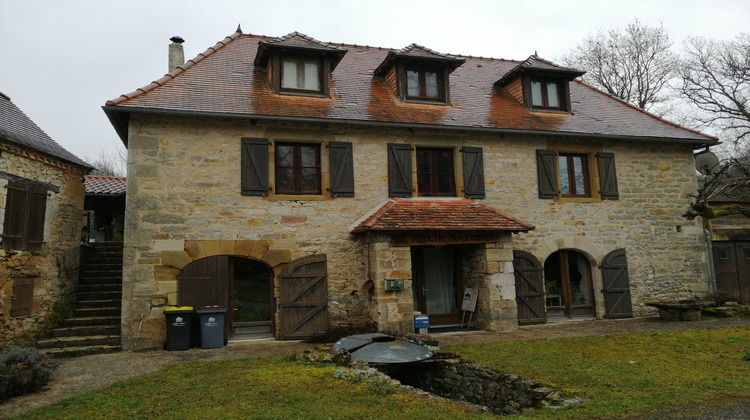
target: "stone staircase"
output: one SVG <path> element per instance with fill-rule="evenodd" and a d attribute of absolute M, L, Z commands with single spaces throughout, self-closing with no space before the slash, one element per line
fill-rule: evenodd
<path fill-rule="evenodd" d="M 76 308 L 72 317 L 66 320 L 57 328 L 52 331 L 50 336 L 37 342 L 37 349 L 54 357 L 68 357 L 121 351 L 120 338 L 121 305 L 122 291 L 122 243 L 103 242 L 90 244 L 82 253 Z"/>

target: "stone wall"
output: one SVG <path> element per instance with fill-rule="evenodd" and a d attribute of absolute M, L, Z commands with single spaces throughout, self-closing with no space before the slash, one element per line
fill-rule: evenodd
<path fill-rule="evenodd" d="M 618 248 L 626 248 L 635 313 L 648 313 L 642 302 L 666 297 L 699 294 L 707 290 L 707 261 L 700 221 L 688 222 L 680 217 L 689 204 L 684 194 L 697 189 L 690 146 L 614 140 L 558 140 L 542 136 L 494 135 L 475 133 L 447 134 L 443 132 L 402 129 L 381 130 L 316 124 L 265 123 L 249 120 L 188 119 L 133 116 L 130 123 L 124 274 L 123 336 L 127 348 L 141 322 L 163 323 L 162 305 L 143 307 L 143 289 L 154 302 L 169 302 L 168 290 L 156 287 L 157 267 L 164 266 L 163 254 L 156 246 L 164 241 L 269 241 L 282 244 L 292 260 L 316 253 L 328 254 L 329 317 L 333 323 L 369 318 L 378 321 L 382 329 L 409 329 L 413 312 L 410 248 L 391 246 L 386 235 L 350 235 L 352 225 L 388 200 L 386 143 L 403 143 L 444 147 L 483 146 L 487 198 L 481 202 L 536 226 L 533 232 L 510 235 L 495 244 L 467 246 L 465 261 L 474 261 L 468 279 L 481 287 L 477 323 L 485 328 L 504 329 L 515 327 L 515 299 L 511 253 L 515 248 L 533 253 L 542 263 L 552 253 L 561 249 L 576 249 L 590 259 L 595 290 L 602 289 L 598 265 L 606 254 Z M 328 149 L 321 147 L 321 165 L 324 193 L 320 196 L 276 196 L 272 189 L 266 198 L 240 195 L 240 138 L 260 137 L 275 141 L 325 142 L 342 141 L 353 143 L 356 197 L 335 199 L 326 191 L 328 176 Z M 595 197 L 585 200 L 541 200 L 537 194 L 535 149 L 615 152 L 621 199 L 606 202 Z M 405 292 L 384 291 L 384 278 L 406 278 Z M 603 315 L 603 300 L 599 293 L 596 297 L 597 316 Z M 162 332 L 154 332 L 151 343 L 163 340 Z M 459 192 L 463 182 L 459 174 L 457 182 Z M 273 164 L 269 174 L 273 185 Z"/>
<path fill-rule="evenodd" d="M 8 181 L 2 174 L 10 175 L 45 184 L 56 190 L 48 192 L 46 207 L 44 239 L 45 243 L 41 251 L 27 251 L 5 250 L 0 245 L 0 348 L 21 338 L 27 342 L 41 331 L 52 326 L 50 322 L 60 319 L 60 311 L 70 308 L 77 283 L 84 194 L 83 168 L 64 163 L 32 151 L 5 143 L 0 143 L 0 218 L 0 235 L 3 229 Z M 30 315 L 11 317 L 10 312 L 12 305 L 14 281 L 18 277 L 34 277 L 33 303 Z"/>

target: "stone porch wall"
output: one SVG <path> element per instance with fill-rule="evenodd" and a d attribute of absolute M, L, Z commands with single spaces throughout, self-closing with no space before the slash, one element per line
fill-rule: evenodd
<path fill-rule="evenodd" d="M 566 144 L 541 136 L 494 136 L 473 133 L 447 134 L 438 131 L 380 130 L 313 124 L 267 124 L 249 120 L 165 119 L 147 116 L 132 117 L 130 127 L 124 273 L 126 285 L 123 320 L 126 343 L 144 313 L 154 320 L 161 319 L 141 302 L 145 295 L 133 292 L 138 284 L 154 282 L 157 266 L 164 266 L 159 241 L 283 241 L 292 260 L 314 253 L 328 254 L 329 315 L 332 323 L 349 322 L 364 318 L 382 319 L 382 326 L 404 329 L 411 321 L 413 308 L 410 297 L 402 299 L 380 289 L 384 277 L 407 278 L 406 288 L 410 290 L 411 263 L 408 248 L 392 248 L 382 240 L 349 235 L 350 226 L 387 200 L 387 142 L 397 142 L 438 147 L 483 146 L 487 197 L 481 202 L 535 225 L 536 231 L 514 235 L 472 258 L 489 285 L 479 296 L 483 313 L 495 311 L 486 328 L 505 328 L 513 324 L 515 306 L 512 282 L 512 249 L 532 252 L 541 262 L 558 249 L 581 249 L 595 265 L 611 250 L 626 248 L 634 302 L 638 314 L 647 309 L 641 303 L 652 299 L 701 293 L 707 290 L 707 259 L 700 221 L 688 222 L 680 217 L 689 204 L 684 194 L 697 188 L 692 165 L 692 149 L 685 145 L 567 139 Z M 353 142 L 356 198 L 332 198 L 326 190 L 321 196 L 287 196 L 249 197 L 240 195 L 240 137 L 263 137 L 273 141 L 327 142 L 342 141 Z M 535 150 L 546 147 L 562 150 L 593 145 L 596 150 L 615 152 L 621 200 L 584 202 L 538 199 Z M 328 149 L 321 147 L 321 162 L 324 184 L 328 176 Z M 460 154 L 455 152 L 456 172 L 460 174 Z M 366 282 L 372 281 L 373 288 L 363 292 Z M 462 179 L 457 182 L 460 196 Z"/>
<path fill-rule="evenodd" d="M 45 218 L 44 245 L 41 251 L 26 251 L 4 250 L 0 245 L 0 348 L 20 339 L 27 345 L 39 334 L 52 327 L 53 320 L 59 321 L 63 311 L 71 308 L 78 277 L 80 244 L 82 227 L 82 213 L 84 196 L 83 169 L 7 143 L 0 143 L 0 172 L 57 187 L 59 192 L 48 192 Z M 35 277 L 32 311 L 29 316 L 10 317 L 15 277 Z M 0 177 L 0 235 L 4 227 L 6 199 L 8 181 Z"/>

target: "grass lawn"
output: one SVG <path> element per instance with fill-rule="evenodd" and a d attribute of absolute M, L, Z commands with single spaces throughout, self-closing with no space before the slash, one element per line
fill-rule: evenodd
<path fill-rule="evenodd" d="M 467 359 L 501 370 L 509 370 L 551 385 L 571 396 L 582 396 L 592 399 L 590 403 L 558 409 L 544 409 L 509 418 L 624 418 L 682 406 L 690 402 L 750 397 L 750 361 L 742 360 L 750 356 L 750 327 L 739 327 L 562 339 L 462 345 L 447 348 Z M 157 418 L 347 419 L 354 418 L 383 419 L 490 419 L 496 416 L 468 411 L 464 406 L 449 401 L 398 392 L 382 395 L 366 384 L 333 378 L 333 366 L 306 365 L 275 358 L 257 358 L 241 360 L 177 365 L 160 372 L 135 378 L 31 412 L 20 418 L 49 419 L 119 418 L 128 419 Z"/>

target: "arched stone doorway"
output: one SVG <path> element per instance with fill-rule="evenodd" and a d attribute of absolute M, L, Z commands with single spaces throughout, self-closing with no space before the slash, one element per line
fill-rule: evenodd
<path fill-rule="evenodd" d="M 545 301 L 547 319 L 551 321 L 557 319 L 590 318 L 595 317 L 595 306 L 591 267 L 589 260 L 582 253 L 572 250 L 560 250 L 552 254 L 545 260 L 544 267 Z"/>
<path fill-rule="evenodd" d="M 275 312 L 275 305 L 273 299 L 273 271 L 263 262 L 241 256 L 217 255 L 196 260 L 186 265 L 177 277 L 177 304 L 195 307 L 213 305 L 221 305 L 227 308 L 225 323 L 225 336 L 232 339 L 273 337 L 273 323 Z"/>

